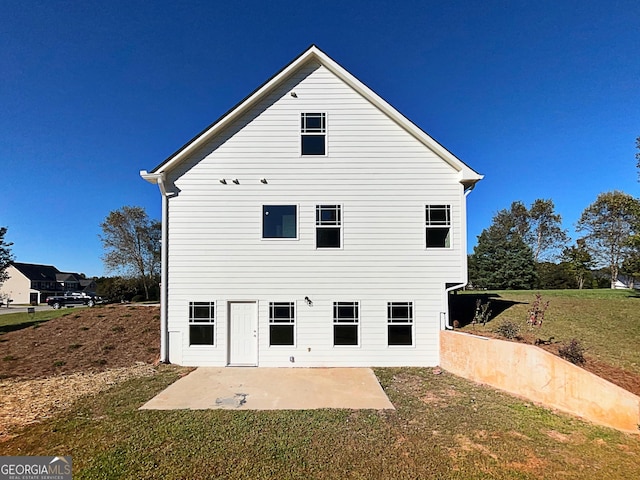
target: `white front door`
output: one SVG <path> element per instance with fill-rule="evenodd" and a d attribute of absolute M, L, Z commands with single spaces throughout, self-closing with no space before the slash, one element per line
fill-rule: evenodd
<path fill-rule="evenodd" d="M 257 353 L 258 349 L 257 334 L 257 306 L 255 302 L 229 302 L 229 365 L 253 366 L 257 366 Z"/>

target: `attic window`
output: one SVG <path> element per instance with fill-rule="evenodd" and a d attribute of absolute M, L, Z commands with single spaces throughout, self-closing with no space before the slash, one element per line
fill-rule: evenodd
<path fill-rule="evenodd" d="M 301 154 L 304 156 L 321 156 L 326 155 L 326 113 L 301 113 Z"/>

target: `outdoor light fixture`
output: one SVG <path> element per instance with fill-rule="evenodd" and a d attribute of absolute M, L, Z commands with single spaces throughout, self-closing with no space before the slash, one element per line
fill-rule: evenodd
<path fill-rule="evenodd" d="M 313 306 L 313 303 L 311 299 L 307 296 L 306 295 L 304 299 L 308 306 Z"/>
<path fill-rule="evenodd" d="M 290 94 L 292 97 L 297 98 L 297 95 L 293 90 Z"/>
<path fill-rule="evenodd" d="M 261 178 L 260 181 L 261 183 L 266 184 L 268 183 L 266 179 L 267 178 Z"/>
<path fill-rule="evenodd" d="M 227 181 L 223 178 L 218 180 L 220 181 L 219 182 L 222 184 L 227 184 Z"/>
<path fill-rule="evenodd" d="M 238 179 L 233 179 L 233 183 L 235 184 L 239 184 L 240 183 Z"/>

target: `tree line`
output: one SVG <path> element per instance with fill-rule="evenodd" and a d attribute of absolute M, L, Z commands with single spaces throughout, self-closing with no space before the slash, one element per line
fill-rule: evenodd
<path fill-rule="evenodd" d="M 514 201 L 509 208 L 499 211 L 493 218 L 492 224 L 479 235 L 477 244 L 469 258 L 469 279 L 471 286 L 477 288 L 500 289 L 566 288 L 602 287 L 602 270 L 606 268 L 609 286 L 613 289 L 621 274 L 629 278 L 640 277 L 640 200 L 620 191 L 600 193 L 595 201 L 584 210 L 576 225 L 576 232 L 582 235 L 571 245 L 567 231 L 562 226 L 562 220 L 551 199 L 536 199 L 528 209 L 521 201 Z"/>

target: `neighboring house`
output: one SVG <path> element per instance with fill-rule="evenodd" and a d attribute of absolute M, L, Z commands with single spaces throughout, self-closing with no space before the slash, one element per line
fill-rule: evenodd
<path fill-rule="evenodd" d="M 184 365 L 199 366 L 251 365 L 264 366 L 434 366 L 439 364 L 439 333 L 448 323 L 448 292 L 463 287 L 467 283 L 466 197 L 480 176 L 315 46 L 310 47 L 272 78 L 150 172 L 142 171 L 141 177 L 161 187 L 163 224 L 162 261 L 161 360 Z"/>
<path fill-rule="evenodd" d="M 54 266 L 14 262 L 6 269 L 9 277 L 0 287 L 0 296 L 4 299 L 10 298 L 13 304 L 32 304 L 43 303 L 46 297 L 60 292 L 69 290 L 76 291 L 81 290 L 95 292 L 95 280 L 87 279 L 81 274 L 61 272 Z"/>
<path fill-rule="evenodd" d="M 74 274 L 70 273 L 61 272 L 56 275 L 56 279 L 58 283 L 62 290 L 71 291 L 78 291 L 80 284 L 78 278 Z"/>

